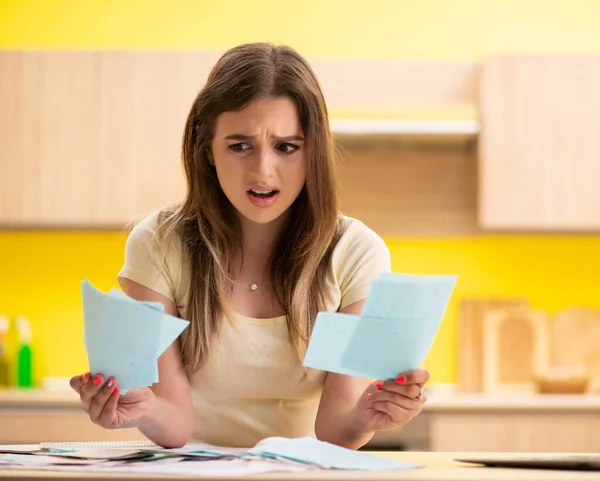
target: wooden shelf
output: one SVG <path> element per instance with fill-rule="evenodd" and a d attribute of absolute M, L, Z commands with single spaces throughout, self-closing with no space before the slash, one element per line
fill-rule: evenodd
<path fill-rule="evenodd" d="M 412 135 L 436 136 L 438 135 L 447 136 L 475 136 L 479 133 L 480 127 L 478 122 L 473 120 L 409 120 L 381 119 L 333 119 L 330 123 L 332 133 L 340 135 Z"/>

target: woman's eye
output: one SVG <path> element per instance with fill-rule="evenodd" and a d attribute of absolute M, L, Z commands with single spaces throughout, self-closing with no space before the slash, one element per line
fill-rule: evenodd
<path fill-rule="evenodd" d="M 281 152 L 284 153 L 289 154 L 294 152 L 300 148 L 296 145 L 288 143 L 280 143 L 276 145 L 276 149 Z"/>
<path fill-rule="evenodd" d="M 230 149 L 235 152 L 243 152 L 249 149 L 250 148 L 249 144 L 245 143 L 235 143 L 237 144 L 230 145 L 229 148 Z"/>

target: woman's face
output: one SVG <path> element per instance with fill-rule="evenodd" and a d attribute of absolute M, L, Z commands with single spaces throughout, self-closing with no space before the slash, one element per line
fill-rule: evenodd
<path fill-rule="evenodd" d="M 213 161 L 221 187 L 228 199 L 243 216 L 256 223 L 268 223 L 278 218 L 289 208 L 303 188 L 306 178 L 306 159 L 304 147 L 304 135 L 299 120 L 295 103 L 288 98 L 267 98 L 255 101 L 242 110 L 225 112 L 217 118 L 212 146 Z"/>

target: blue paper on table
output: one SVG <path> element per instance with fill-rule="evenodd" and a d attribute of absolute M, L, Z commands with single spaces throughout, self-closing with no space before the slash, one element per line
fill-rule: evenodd
<path fill-rule="evenodd" d="M 331 469 L 356 470 L 388 470 L 411 469 L 419 466 L 412 463 L 397 461 L 376 456 L 365 452 L 352 450 L 318 440 L 311 437 L 293 439 L 279 438 L 266 439 L 250 449 L 249 453 L 267 458 L 281 458 L 309 464 Z"/>
<path fill-rule="evenodd" d="M 101 373 L 106 377 L 115 376 L 122 393 L 133 387 L 150 386 L 158 381 L 158 358 L 164 351 L 180 334 L 190 322 L 165 314 L 163 304 L 137 301 L 116 290 L 112 290 L 106 294 L 98 290 L 86 279 L 81 284 L 84 322 L 84 341 L 91 373 Z"/>
<path fill-rule="evenodd" d="M 457 280 L 456 275 L 417 275 L 385 273 L 374 281 L 360 316 L 337 313 L 319 312 L 304 361 L 306 367 L 366 378 L 387 379 L 395 378 L 399 373 L 421 368 L 435 338 Z"/>

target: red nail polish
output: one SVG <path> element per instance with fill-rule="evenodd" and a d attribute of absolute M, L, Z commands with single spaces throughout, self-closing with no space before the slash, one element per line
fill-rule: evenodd
<path fill-rule="evenodd" d="M 379 382 L 377 382 L 376 387 L 379 391 L 380 389 L 381 391 L 383 384 L 380 380 Z"/>
<path fill-rule="evenodd" d="M 366 398 L 367 401 L 371 399 L 371 393 L 367 393 Z"/>
<path fill-rule="evenodd" d="M 404 384 L 406 381 L 406 377 L 404 376 L 400 376 L 396 379 L 396 383 L 399 384 Z"/>
<path fill-rule="evenodd" d="M 117 387 L 113 390 L 112 394 L 115 395 L 117 395 L 119 392 L 119 388 Z"/>
<path fill-rule="evenodd" d="M 111 378 L 111 380 L 110 378 L 107 384 L 109 388 L 113 386 L 114 384 L 114 379 Z"/>
<path fill-rule="evenodd" d="M 97 376 L 94 376 L 93 380 L 92 380 L 95 385 L 97 385 L 101 383 L 102 379 L 103 378 L 99 375 L 95 375 Z"/>
<path fill-rule="evenodd" d="M 83 382 L 87 383 L 89 381 L 90 375 L 89 373 L 84 373 L 82 376 L 82 378 Z"/>

